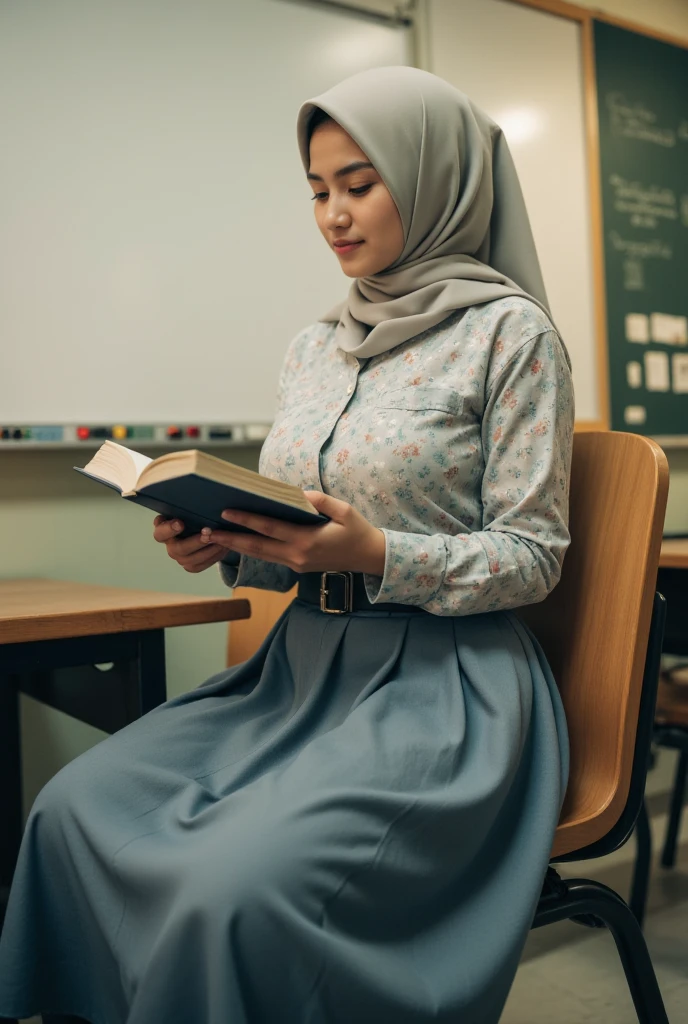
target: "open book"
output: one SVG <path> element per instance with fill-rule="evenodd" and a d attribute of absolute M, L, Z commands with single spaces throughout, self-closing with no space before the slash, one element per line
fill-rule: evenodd
<path fill-rule="evenodd" d="M 196 449 L 169 453 L 153 460 L 124 446 L 108 440 L 103 444 L 85 467 L 72 467 L 78 472 L 117 491 L 121 496 L 170 518 L 179 518 L 185 523 L 185 530 L 177 536 L 182 538 L 198 533 L 203 527 L 253 533 L 249 528 L 222 519 L 221 514 L 224 509 L 237 509 L 257 513 L 297 524 L 312 525 L 329 522 L 328 517 L 318 513 L 299 487 L 269 478 Z"/>

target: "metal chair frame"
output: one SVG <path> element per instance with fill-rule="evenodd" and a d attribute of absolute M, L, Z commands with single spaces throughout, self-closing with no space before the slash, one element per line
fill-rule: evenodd
<path fill-rule="evenodd" d="M 626 904 L 616 892 L 598 882 L 586 879 L 562 879 L 553 866 L 549 867 L 532 926 L 538 928 L 557 921 L 571 919 L 585 926 L 595 928 L 608 927 L 615 941 L 640 1024 L 669 1024 L 656 976 L 638 918 L 645 904 L 649 866 L 646 843 L 636 865 L 630 904 Z M 661 594 L 656 592 L 653 605 L 629 791 L 624 809 L 616 824 L 597 842 L 558 858 L 553 863 L 586 860 L 612 853 L 628 841 L 637 824 L 642 832 L 649 829 L 644 802 L 645 781 L 650 756 L 666 608 L 666 602 Z"/>
<path fill-rule="evenodd" d="M 679 753 L 670 801 L 669 817 L 660 860 L 662 868 L 673 868 L 676 861 L 676 850 L 688 780 L 688 728 L 677 722 L 654 722 L 652 741 L 654 747 L 676 749 Z M 667 609 L 663 645 L 663 653 L 681 657 L 688 657 L 688 632 L 686 628 L 687 599 L 687 570 L 673 567 L 659 567 L 657 587 L 667 598 Z M 630 904 L 642 927 L 652 859 L 652 839 L 646 807 L 644 803 L 637 824 L 636 835 L 637 853 Z M 675 534 L 668 536 L 684 538 L 686 534 Z"/>

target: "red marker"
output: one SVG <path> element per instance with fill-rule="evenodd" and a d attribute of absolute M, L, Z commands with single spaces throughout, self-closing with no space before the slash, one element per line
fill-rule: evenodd
<path fill-rule="evenodd" d="M 76 432 L 78 439 L 83 440 L 87 440 L 90 436 L 90 429 L 87 427 L 78 427 Z"/>

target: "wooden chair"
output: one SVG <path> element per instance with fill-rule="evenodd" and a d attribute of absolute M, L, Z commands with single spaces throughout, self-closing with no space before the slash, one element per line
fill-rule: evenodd
<path fill-rule="evenodd" d="M 233 594 L 249 600 L 251 607 L 251 617 L 242 621 L 242 629 L 229 629 L 227 648 L 227 666 L 232 666 L 249 659 L 259 647 L 279 617 L 296 596 L 296 586 L 286 593 L 275 592 L 246 587 L 234 589 Z"/>
<path fill-rule="evenodd" d="M 659 445 L 639 435 L 613 432 L 589 432 L 575 435 L 571 483 L 570 524 L 572 538 L 560 582 L 544 602 L 518 611 L 542 644 L 560 689 L 567 714 L 571 748 L 571 769 L 567 793 L 553 845 L 552 861 L 577 861 L 611 852 L 629 839 L 641 810 L 656 697 L 665 603 L 655 590 L 668 483 L 668 463 Z M 669 1024 L 641 928 L 626 903 L 609 888 L 589 880 L 562 880 L 550 864 L 532 927 L 570 918 L 593 927 L 607 926 L 615 937 L 640 1024 Z M 240 593 L 249 598 L 258 616 L 230 626 L 230 664 L 249 656 L 259 645 L 271 625 L 295 594 Z"/>
<path fill-rule="evenodd" d="M 668 464 L 659 446 L 639 435 L 612 432 L 581 434 L 575 437 L 571 485 L 570 524 L 572 538 L 560 583 L 543 603 L 523 609 L 519 613 L 539 638 L 559 686 L 566 709 L 571 743 L 571 774 L 552 853 L 552 861 L 579 861 L 609 854 L 627 841 L 636 826 L 649 833 L 647 818 L 642 814 L 646 772 L 649 760 L 660 663 L 666 603 L 655 591 L 668 486 Z M 562 880 L 550 865 L 533 927 L 568 918 L 596 927 L 606 925 L 615 937 L 640 1024 L 666 1024 L 667 1019 L 641 928 L 632 911 L 613 890 L 589 880 Z"/>

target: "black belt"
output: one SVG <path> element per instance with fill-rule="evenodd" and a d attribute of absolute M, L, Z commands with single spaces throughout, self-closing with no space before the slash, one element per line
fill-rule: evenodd
<path fill-rule="evenodd" d="M 367 596 L 363 573 L 351 572 L 316 572 L 300 574 L 297 595 L 299 600 L 319 607 L 321 611 L 332 614 L 339 614 L 367 610 L 383 612 L 393 612 L 416 613 L 425 612 L 421 607 L 397 603 L 371 603 Z"/>

